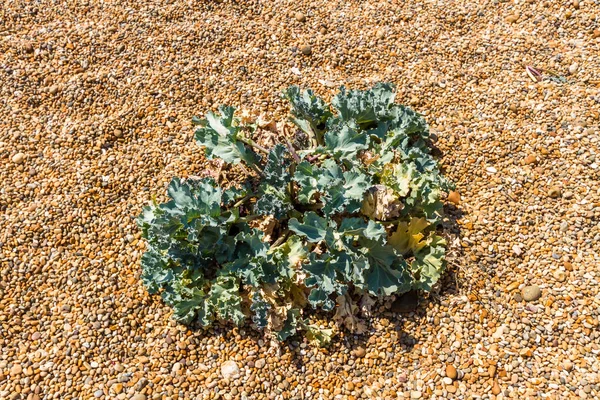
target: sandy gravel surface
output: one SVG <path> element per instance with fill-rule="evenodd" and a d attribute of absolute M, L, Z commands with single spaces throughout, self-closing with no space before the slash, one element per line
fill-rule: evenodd
<path fill-rule="evenodd" d="M 555 398 L 600 398 L 600 294 L 600 192 L 598 168 L 600 108 L 600 4 L 593 0 L 553 1 L 173 1 L 4 1 L 0 15 L 0 399 L 190 399 Z M 399 100 L 425 114 L 436 135 L 447 175 L 456 182 L 461 204 L 447 209 L 460 220 L 459 251 L 451 257 L 452 270 L 440 292 L 411 313 L 379 311 L 367 336 L 341 335 L 328 350 L 313 349 L 298 338 L 276 349 L 255 333 L 221 326 L 207 332 L 186 329 L 169 320 L 170 311 L 157 296 L 149 296 L 139 281 L 139 259 L 143 246 L 133 219 L 154 193 L 162 200 L 170 177 L 202 174 L 210 168 L 192 139 L 191 117 L 224 103 L 281 117 L 287 112 L 278 95 L 290 83 L 312 88 L 329 97 L 338 84 L 364 88 L 379 80 L 397 83 Z M 556 72 L 567 80 L 533 82 L 525 72 L 525 65 Z"/>

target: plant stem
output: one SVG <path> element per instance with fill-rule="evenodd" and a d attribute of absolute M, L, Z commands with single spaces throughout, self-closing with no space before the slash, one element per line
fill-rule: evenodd
<path fill-rule="evenodd" d="M 276 241 L 271 245 L 271 249 L 273 249 L 281 245 L 286 239 L 289 233 L 289 231 L 287 228 L 286 230 L 282 232 L 282 233 Z"/>
<path fill-rule="evenodd" d="M 236 202 L 233 206 L 233 208 L 236 208 L 240 206 L 252 197 L 254 195 L 248 194 Z"/>
<path fill-rule="evenodd" d="M 263 217 L 260 215 L 246 215 L 248 216 L 238 218 L 236 222 L 249 222 L 251 221 Z"/>
<path fill-rule="evenodd" d="M 293 147 L 291 143 L 287 137 L 283 138 L 285 139 L 286 144 L 296 163 L 300 163 L 301 161 L 301 159 Z"/>
<path fill-rule="evenodd" d="M 265 148 L 259 145 L 251 139 L 246 138 L 239 136 L 236 139 L 243 143 L 257 150 L 266 154 L 269 154 L 269 151 Z"/>
<path fill-rule="evenodd" d="M 263 171 L 259 169 L 257 165 L 253 164 L 248 164 L 249 167 L 261 177 L 264 177 L 264 175 Z"/>

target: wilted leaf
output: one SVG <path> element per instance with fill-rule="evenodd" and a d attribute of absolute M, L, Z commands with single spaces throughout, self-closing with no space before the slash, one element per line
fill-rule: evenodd
<path fill-rule="evenodd" d="M 366 216 L 378 220 L 384 221 L 396 218 L 400 215 L 403 205 L 395 194 L 393 190 L 384 185 L 375 185 L 369 189 L 362 203 L 361 212 Z"/>

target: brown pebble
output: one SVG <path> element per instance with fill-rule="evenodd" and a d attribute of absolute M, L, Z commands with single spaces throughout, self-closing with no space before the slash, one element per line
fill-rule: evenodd
<path fill-rule="evenodd" d="M 49 90 L 48 90 L 51 95 L 56 95 L 58 92 L 58 86 L 54 85 L 50 87 Z"/>
<path fill-rule="evenodd" d="M 592 33 L 592 37 L 595 38 L 596 38 L 600 37 L 600 29 L 594 29 Z"/>
<path fill-rule="evenodd" d="M 123 136 L 123 133 L 121 129 L 116 129 L 114 132 L 115 137 L 120 138 Z"/>
<path fill-rule="evenodd" d="M 526 158 L 525 156 L 524 163 L 527 165 L 533 164 L 537 162 L 537 159 L 535 155 L 528 155 Z"/>
<path fill-rule="evenodd" d="M 564 264 L 565 269 L 568 271 L 572 271 L 573 269 L 572 263 L 568 261 L 565 261 Z"/>
<path fill-rule="evenodd" d="M 306 21 L 306 17 L 304 13 L 300 12 L 296 12 L 295 17 L 295 19 L 299 22 L 304 22 Z"/>
<path fill-rule="evenodd" d="M 448 195 L 447 199 L 448 201 L 457 205 L 461 204 L 460 203 L 460 194 L 456 191 L 451 191 Z"/>
<path fill-rule="evenodd" d="M 559 187 L 555 186 L 553 187 L 551 187 L 548 192 L 549 197 L 553 198 L 557 198 L 561 196 L 561 190 Z"/>
<path fill-rule="evenodd" d="M 326 27 L 324 26 L 323 25 L 320 29 L 320 33 L 323 35 L 327 34 L 327 32 L 328 32 Z"/>
<path fill-rule="evenodd" d="M 33 53 L 34 51 L 33 45 L 30 43 L 26 43 L 24 47 L 25 52 L 29 54 Z"/>
<path fill-rule="evenodd" d="M 498 395 L 501 391 L 501 390 L 500 386 L 499 386 L 497 381 L 494 381 L 494 383 L 492 387 L 492 392 L 494 395 Z"/>
<path fill-rule="evenodd" d="M 357 358 L 361 358 L 365 356 L 366 355 L 366 351 L 363 347 L 359 346 L 354 351 L 354 356 Z"/>
<path fill-rule="evenodd" d="M 446 376 L 453 380 L 454 380 L 457 378 L 458 374 L 456 369 L 452 364 L 448 364 L 445 370 Z"/>
<path fill-rule="evenodd" d="M 510 23 L 514 23 L 518 21 L 519 17 L 520 17 L 519 14 L 511 14 L 513 15 L 509 15 L 506 19 L 506 21 Z"/>
<path fill-rule="evenodd" d="M 312 54 L 312 49 L 310 45 L 303 45 L 300 49 L 303 54 L 308 56 Z"/>

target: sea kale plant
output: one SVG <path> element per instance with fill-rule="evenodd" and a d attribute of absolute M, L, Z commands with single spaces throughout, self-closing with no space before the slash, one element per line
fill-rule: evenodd
<path fill-rule="evenodd" d="M 326 343 L 334 331 L 309 324 L 305 314 L 308 308 L 332 312 L 336 324 L 358 333 L 365 331 L 364 320 L 376 300 L 416 289 L 430 291 L 444 269 L 445 241 L 437 232 L 442 210 L 441 195 L 451 186 L 440 173 L 438 164 L 430 153 L 428 125 L 421 116 L 409 108 L 394 103 L 395 92 L 392 84 L 378 84 L 369 91 L 341 89 L 329 104 L 310 91 L 291 87 L 284 94 L 291 106 L 291 121 L 296 127 L 278 144 L 268 150 L 255 142 L 257 126 L 236 117 L 234 107 L 221 107 L 219 113 L 209 112 L 204 119 L 194 118 L 196 142 L 204 148 L 208 159 L 219 158 L 230 164 L 243 164 L 249 173 L 246 184 L 223 188 L 213 179 L 173 179 L 168 188 L 169 202 L 146 206 L 137 220 L 148 246 L 142 258 L 142 281 L 151 293 L 160 293 L 165 302 L 174 309 L 174 319 L 186 324 L 196 321 L 206 327 L 216 320 L 231 321 L 238 325 L 249 323 L 283 340 L 303 330 L 311 341 Z"/>

